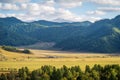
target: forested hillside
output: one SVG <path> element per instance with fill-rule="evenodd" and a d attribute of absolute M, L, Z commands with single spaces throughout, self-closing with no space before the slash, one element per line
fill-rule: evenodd
<path fill-rule="evenodd" d="M 45 42 L 48 41 L 52 42 L 60 40 L 63 38 L 68 36 L 68 34 L 81 28 L 81 27 L 79 26 L 87 24 L 85 25 L 87 26 L 91 24 L 90 22 L 81 22 L 76 24 L 77 23 L 61 23 L 45 21 L 42 20 L 29 23 L 25 22 L 23 22 L 13 17 L 9 17 L 5 18 L 0 18 L 0 45 L 14 45 L 12 46 L 26 45 L 35 43 L 41 41 Z M 75 25 L 75 28 L 74 26 Z"/>
<path fill-rule="evenodd" d="M 87 51 L 90 52 L 104 52 L 104 53 L 108 52 L 112 53 L 111 52 L 115 53 L 113 52 L 120 52 L 120 44 L 119 46 L 120 42 L 120 16 L 117 16 L 117 17 L 111 20 L 107 19 L 98 21 L 94 23 L 87 28 L 82 31 L 83 32 L 79 31 L 75 33 L 73 33 L 73 35 L 57 44 L 55 47 L 58 47 L 63 49 L 64 50 L 77 50 L 85 52 Z"/>
<path fill-rule="evenodd" d="M 18 19 L 13 17 L 1 18 L 0 19 L 0 45 L 8 45 L 15 46 L 28 45 L 33 44 L 39 42 L 54 42 L 56 45 L 53 46 L 54 48 L 62 50 L 72 50 L 86 52 L 101 52 L 108 53 L 120 52 L 120 16 L 116 16 L 115 18 L 111 19 L 105 19 L 98 21 L 97 21 L 94 23 L 88 22 L 90 21 L 80 22 L 75 22 L 71 23 L 65 22 L 60 23 L 58 22 L 54 22 L 42 20 L 31 22 L 25 22 L 21 21 Z"/>

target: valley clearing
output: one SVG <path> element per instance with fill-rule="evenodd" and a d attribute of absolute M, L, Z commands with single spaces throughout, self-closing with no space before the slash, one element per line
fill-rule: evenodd
<path fill-rule="evenodd" d="M 54 66 L 58 68 L 63 66 L 64 65 L 69 66 L 67 67 L 76 66 L 74 65 L 78 66 L 79 65 L 83 71 L 86 65 L 89 65 L 91 67 L 95 64 L 99 64 L 103 66 L 107 64 L 120 64 L 120 55 L 116 54 L 112 55 L 114 54 L 106 54 L 94 53 L 96 54 L 92 53 L 87 53 L 71 52 L 60 51 L 44 50 L 29 50 L 33 53 L 31 54 L 26 54 L 13 52 L 9 52 L 2 49 L 0 49 L 0 68 L 16 68 L 18 69 L 22 67 L 28 67 L 31 71 L 37 69 L 41 67 L 41 66 L 48 65 Z"/>

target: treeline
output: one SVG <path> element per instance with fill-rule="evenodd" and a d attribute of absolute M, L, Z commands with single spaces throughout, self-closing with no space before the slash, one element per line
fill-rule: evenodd
<path fill-rule="evenodd" d="M 27 49 L 21 50 L 15 47 L 9 46 L 2 46 L 2 49 L 13 52 L 17 52 L 29 54 L 31 53 L 30 50 Z"/>
<path fill-rule="evenodd" d="M 120 66 L 118 65 L 107 65 L 103 67 L 100 65 L 94 65 L 91 69 L 88 65 L 85 67 L 85 71 L 82 71 L 80 67 L 78 66 L 76 66 L 68 68 L 68 67 L 64 65 L 63 67 L 59 68 L 57 68 L 53 66 L 43 66 L 39 69 L 35 70 L 31 72 L 29 70 L 27 67 L 24 67 L 18 70 L 18 72 L 11 71 L 10 73 L 2 73 L 0 76 L 0 80 L 120 80 Z"/>

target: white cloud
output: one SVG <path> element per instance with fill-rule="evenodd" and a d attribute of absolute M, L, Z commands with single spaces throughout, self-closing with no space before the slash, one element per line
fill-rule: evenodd
<path fill-rule="evenodd" d="M 66 9 L 60 8 L 58 10 L 57 8 L 54 12 L 54 13 L 51 14 L 47 13 L 48 14 L 44 13 L 39 15 L 41 20 L 42 19 L 53 21 L 57 19 L 58 20 L 59 18 L 60 22 L 62 20 L 67 21 L 74 22 L 87 21 L 85 20 L 89 21 L 88 20 L 93 22 L 97 20 L 100 20 L 102 18 L 98 17 L 94 17 L 94 14 L 93 16 L 89 16 L 89 17 L 86 15 L 77 15 L 73 13 Z M 34 15 L 34 17 L 35 17 L 35 16 Z M 37 16 L 36 15 L 36 17 L 37 17 Z"/>
<path fill-rule="evenodd" d="M 98 9 L 105 12 L 120 12 L 120 7 L 101 7 L 99 8 Z"/>
<path fill-rule="evenodd" d="M 45 20 L 54 21 L 56 19 L 67 21 L 73 22 L 88 21 L 88 20 L 93 22 L 97 20 L 100 20 L 102 18 L 91 16 L 88 17 L 87 15 L 77 15 L 73 13 L 68 10 L 60 8 L 59 9 L 55 9 L 54 13 L 50 14 L 52 13 L 43 12 L 39 14 L 37 14 L 37 15 L 33 13 L 34 14 L 30 14 L 29 10 L 27 13 L 21 13 L 15 14 L 13 13 L 9 14 L 11 13 L 5 14 L 0 14 L 0 17 L 13 17 L 11 16 L 16 17 L 17 17 L 17 18 L 22 20 L 25 21 L 30 22 L 28 21 L 41 20 Z"/>
<path fill-rule="evenodd" d="M 91 17 L 85 20 L 85 21 L 88 20 L 92 22 L 93 22 L 103 19 L 99 17 L 97 17 L 91 16 Z"/>
<path fill-rule="evenodd" d="M 0 13 L 0 17 L 6 17 L 4 14 Z"/>
<path fill-rule="evenodd" d="M 120 6 L 120 0 L 86 0 L 92 2 L 99 4 L 105 5 L 109 5 Z"/>
<path fill-rule="evenodd" d="M 24 10 L 28 8 L 28 4 L 24 3 L 22 3 L 21 5 L 20 3 L 20 7 L 23 11 Z"/>
<path fill-rule="evenodd" d="M 78 15 L 72 12 L 67 8 L 72 8 L 77 6 L 81 6 L 84 1 L 80 0 L 47 0 L 41 3 L 22 3 L 18 4 L 14 3 L 0 3 L 0 10 L 6 11 L 8 10 L 10 11 L 10 9 L 12 13 L 8 13 L 10 12 L 4 14 L 1 13 L 0 16 L 13 16 L 23 20 L 26 21 L 41 20 L 39 19 L 49 20 L 51 21 L 56 19 L 68 21 L 84 21 L 89 20 L 93 22 L 94 21 L 101 19 L 101 18 L 97 16 L 101 16 L 107 14 L 105 13 L 112 10 L 117 11 L 120 9 L 118 8 L 116 9 L 104 7 L 98 8 L 97 10 L 93 11 L 88 11 L 87 14 L 82 15 Z M 100 4 L 108 4 L 106 3 L 101 3 L 99 0 L 98 2 L 95 0 L 88 0 L 86 1 L 90 1 Z M 16 9 L 17 11 L 17 12 L 15 11 Z"/>
<path fill-rule="evenodd" d="M 77 2 L 75 3 L 60 3 L 60 5 L 66 8 L 71 8 L 79 6 L 83 5 L 82 4 L 82 2 Z"/>
<path fill-rule="evenodd" d="M 54 6 L 55 5 L 55 1 L 53 0 L 48 0 L 42 3 L 45 5 L 48 6 Z"/>
<path fill-rule="evenodd" d="M 39 3 L 24 3 L 17 5 L 19 4 L 7 3 L 0 3 L 0 10 L 19 10 L 20 11 L 25 10 L 30 12 L 34 12 L 35 13 L 37 11 L 42 12 L 46 12 L 44 11 L 51 13 L 54 11 L 54 7 L 52 6 L 48 6 L 45 4 L 46 5 Z"/>
<path fill-rule="evenodd" d="M 107 14 L 103 11 L 97 10 L 93 11 L 87 11 L 87 14 L 90 15 L 96 15 L 94 16 L 99 15 L 103 15 Z"/>
<path fill-rule="evenodd" d="M 30 3 L 28 7 L 29 10 L 32 11 L 36 11 L 41 10 L 39 8 L 39 4 L 35 3 Z"/>
<path fill-rule="evenodd" d="M 24 21 L 29 21 L 40 20 L 40 19 L 53 21 L 55 19 L 59 19 L 57 18 L 62 19 L 63 19 L 67 21 L 82 21 L 82 18 L 72 13 L 68 10 L 60 8 L 58 9 L 53 8 L 55 7 L 50 7 L 46 6 L 48 7 L 42 6 L 41 7 L 42 10 L 36 10 L 38 9 L 33 10 L 35 9 L 29 10 L 28 11 L 28 12 L 21 14 L 23 13 L 19 14 L 21 13 L 17 14 L 7 14 L 4 16 L 10 16 L 8 17 L 12 16 L 16 17 Z M 39 7 L 40 9 L 40 6 Z"/>
<path fill-rule="evenodd" d="M 22 3 L 18 4 L 14 3 L 3 3 L 0 5 L 0 9 L 3 10 L 7 10 L 5 11 L 10 10 L 14 12 L 12 13 L 6 13 L 4 16 L 10 16 L 8 17 L 12 16 L 16 17 L 25 21 L 30 21 L 42 19 L 46 20 L 50 20 L 51 21 L 57 19 L 61 19 L 62 21 L 62 19 L 66 21 L 81 21 L 88 20 L 92 19 L 90 20 L 94 21 L 99 19 L 94 17 L 89 17 L 85 15 L 77 15 L 66 8 L 71 8 L 79 6 L 83 5 L 82 4 L 82 0 L 73 0 L 75 1 L 71 0 L 45 0 L 47 1 L 43 1 L 42 3 Z M 93 11 L 91 12 L 87 12 L 90 14 L 103 14 L 102 12 L 98 11 L 93 12 Z M 19 11 L 19 13 L 14 13 L 15 10 Z M 58 5 L 60 6 L 56 8 L 55 6 Z M 16 1 L 18 0 L 14 0 Z M 3 14 L 1 15 L 3 16 Z"/>
<path fill-rule="evenodd" d="M 15 4 L 7 3 L 5 4 L 1 4 L 0 9 L 3 10 L 19 10 L 19 7 Z"/>
<path fill-rule="evenodd" d="M 5 15 L 8 17 L 16 17 L 16 14 L 12 13 L 9 13 Z"/>
<path fill-rule="evenodd" d="M 28 21 L 26 22 L 32 21 L 37 19 L 37 17 L 31 16 L 26 14 L 20 13 L 19 14 L 9 13 L 6 14 L 0 13 L 0 17 L 15 17 L 23 21 Z"/>
<path fill-rule="evenodd" d="M 18 3 L 29 2 L 31 0 L 0 0 L 1 3 Z"/>
<path fill-rule="evenodd" d="M 36 16 L 42 15 L 43 13 L 43 15 L 47 14 L 51 14 L 55 12 L 55 8 L 51 6 L 48 6 L 40 4 L 35 3 L 32 3 L 28 4 L 27 8 L 28 6 L 27 10 L 28 8 L 28 14 Z"/>
<path fill-rule="evenodd" d="M 94 22 L 101 19 L 101 17 L 98 17 L 97 15 L 97 17 L 93 15 L 92 16 L 84 15 L 82 15 L 78 16 L 82 19 L 79 21 L 89 21 Z"/>
<path fill-rule="evenodd" d="M 83 5 L 82 4 L 82 0 L 54 0 L 56 3 L 65 8 L 71 8 L 75 7 Z"/>
<path fill-rule="evenodd" d="M 65 8 L 71 8 L 75 7 L 80 6 L 83 4 L 81 3 L 90 2 L 102 5 L 116 6 L 120 6 L 120 0 L 54 0 L 54 2 L 58 4 L 59 5 L 60 5 Z"/>
<path fill-rule="evenodd" d="M 22 14 L 16 14 L 15 17 L 18 17 L 16 18 L 23 20 L 21 21 L 25 21 L 29 22 L 30 21 L 37 20 L 37 17 L 31 15 L 20 13 Z"/>
<path fill-rule="evenodd" d="M 56 10 L 52 13 L 43 13 L 39 15 L 41 20 L 42 19 L 53 21 L 57 19 L 61 20 L 70 21 L 81 21 L 81 18 L 68 10 L 61 8 L 57 9 L 54 9 Z"/>
<path fill-rule="evenodd" d="M 58 14 L 56 15 L 57 17 L 55 18 L 62 19 L 72 21 L 81 21 L 82 20 L 81 17 L 78 16 L 68 10 L 67 10 L 60 8 L 59 10 L 58 8 L 58 12 L 57 10 L 55 14 Z"/>

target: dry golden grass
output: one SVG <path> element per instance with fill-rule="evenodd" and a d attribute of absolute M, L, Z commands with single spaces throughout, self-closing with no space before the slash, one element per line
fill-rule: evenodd
<path fill-rule="evenodd" d="M 28 56 L 32 56 L 32 54 L 26 54 L 14 52 L 10 52 L 2 49 L 0 47 L 0 54 L 6 58 L 6 59 L 11 60 L 21 60 L 27 58 Z"/>
<path fill-rule="evenodd" d="M 33 70 L 39 68 L 44 65 L 50 65 L 58 67 L 62 67 L 64 65 L 68 66 L 68 67 L 76 65 L 79 65 L 84 71 L 84 67 L 87 65 L 90 65 L 91 67 L 95 64 L 100 64 L 104 66 L 104 65 L 109 64 L 120 64 L 120 57 L 118 56 L 114 56 L 107 54 L 101 54 L 85 53 L 69 52 L 58 51 L 42 50 L 32 50 L 30 51 L 34 54 L 26 54 L 18 53 L 10 52 L 0 49 L 0 53 L 6 57 L 8 59 L 5 61 L 0 61 L 0 68 L 18 68 L 16 69 L 27 66 L 28 68 L 29 66 L 30 70 Z M 28 57 L 29 55 L 29 59 Z"/>
<path fill-rule="evenodd" d="M 98 54 L 90 53 L 86 53 L 74 52 L 60 51 L 44 50 L 31 50 L 32 54 L 33 52 L 35 56 L 38 57 L 49 57 L 50 56 L 60 58 L 83 58 L 88 57 L 86 58 L 95 57 L 108 57 L 109 54 L 104 54 L 96 53 Z"/>

